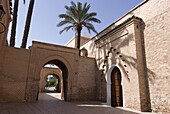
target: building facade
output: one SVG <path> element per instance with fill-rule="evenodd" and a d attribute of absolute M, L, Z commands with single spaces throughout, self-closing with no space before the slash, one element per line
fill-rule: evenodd
<path fill-rule="evenodd" d="M 112 88 L 111 75 L 114 68 L 119 68 L 121 75 L 121 81 L 123 102 L 123 106 L 145 111 L 151 110 L 157 112 L 170 112 L 170 91 L 168 85 L 170 81 L 169 75 L 170 73 L 170 67 L 169 52 L 170 48 L 169 46 L 170 42 L 169 38 L 170 34 L 169 29 L 170 31 L 170 5 L 169 7 L 170 1 L 168 0 L 146 0 L 140 4 L 108 27 L 98 34 L 90 41 L 83 46 L 89 51 L 88 55 L 91 57 L 95 57 L 99 68 L 105 75 L 107 86 L 107 102 L 111 105 L 112 94 L 111 89 Z"/>
<path fill-rule="evenodd" d="M 0 101 L 18 101 L 35 102 L 38 98 L 39 89 L 41 81 L 41 70 L 47 64 L 54 64 L 58 66 L 62 72 L 63 88 L 63 92 L 64 100 L 69 101 L 78 101 L 83 100 L 88 101 L 92 100 L 101 101 L 105 101 L 109 105 L 116 107 L 124 107 L 137 110 L 144 112 L 155 112 L 168 114 L 170 111 L 170 91 L 169 87 L 170 77 L 170 60 L 169 56 L 170 48 L 169 46 L 170 42 L 169 38 L 170 34 L 170 0 L 145 0 L 140 4 L 125 15 L 112 24 L 81 46 L 82 49 L 86 49 L 87 53 L 86 56 L 79 56 L 79 50 L 74 48 L 43 43 L 34 41 L 32 46 L 28 49 L 24 49 L 9 47 L 5 45 L 0 45 Z M 6 38 L 5 36 L 1 37 L 0 44 L 5 44 Z M 71 41 L 70 46 L 76 46 Z M 10 7 L 7 4 L 6 7 Z"/>

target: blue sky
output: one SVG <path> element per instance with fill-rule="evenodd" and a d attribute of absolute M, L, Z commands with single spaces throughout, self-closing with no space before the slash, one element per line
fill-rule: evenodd
<path fill-rule="evenodd" d="M 57 27 L 56 25 L 62 20 L 58 18 L 58 14 L 65 13 L 65 10 L 66 11 L 64 7 L 66 5 L 70 5 L 71 0 L 39 0 L 35 0 L 34 10 L 33 13 L 31 25 L 29 35 L 27 46 L 27 47 L 32 45 L 32 41 L 38 41 L 55 44 L 58 45 L 63 45 L 67 43 L 74 35 L 74 33 L 71 29 L 69 32 L 64 32 L 60 35 L 59 32 L 63 27 Z M 92 0 L 72 0 L 72 1 L 76 2 L 78 1 L 84 3 L 86 2 L 91 5 L 90 12 L 96 12 L 97 14 L 97 18 L 101 20 L 102 24 L 98 24 L 94 23 L 95 29 L 99 32 L 101 31 L 108 26 L 118 19 L 132 9 L 143 1 L 144 0 Z M 16 47 L 20 47 L 22 39 L 24 29 L 27 10 L 28 8 L 29 0 L 26 0 L 26 4 L 24 5 L 22 1 L 23 0 L 20 0 L 17 29 L 16 42 Z M 87 29 L 83 29 L 82 34 L 86 34 L 91 37 L 95 35 L 94 33 L 90 34 L 85 30 Z"/>

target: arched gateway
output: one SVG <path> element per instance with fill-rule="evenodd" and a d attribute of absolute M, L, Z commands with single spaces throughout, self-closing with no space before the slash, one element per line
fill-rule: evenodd
<path fill-rule="evenodd" d="M 3 71 L 4 75 L 0 77 L 2 79 L 8 83 L 11 81 L 15 84 L 12 85 L 17 85 L 14 89 L 10 89 L 14 86 L 11 86 L 9 90 L 9 88 L 3 89 L 3 96 L 2 94 L 0 100 L 9 101 L 18 101 L 35 102 L 38 100 L 40 80 L 41 71 L 44 66 L 48 64 L 54 64 L 60 68 L 62 72 L 63 85 L 62 83 L 63 89 L 60 91 L 62 91 L 64 100 L 68 101 L 97 100 L 98 100 L 97 96 L 96 95 L 97 90 L 96 81 L 96 77 L 98 70 L 96 67 L 96 62 L 95 58 L 91 58 L 79 56 L 79 51 L 78 49 L 62 46 L 55 45 L 44 43 L 37 42 L 33 42 L 33 45 L 28 49 L 19 49 L 8 47 L 2 48 L 0 48 L 4 50 L 0 53 L 4 53 L 4 54 L 3 58 L 7 58 L 3 61 L 0 62 L 7 65 L 3 68 L 6 69 Z M 13 68 L 12 72 L 9 72 L 9 68 L 7 64 L 11 63 L 11 68 Z M 12 54 L 14 56 L 11 56 L 11 52 Z M 48 74 L 52 74 L 54 73 L 50 73 Z M 9 73 L 9 75 L 5 75 L 8 74 Z M 9 52 L 7 53 L 4 52 Z M 11 93 L 12 90 L 12 95 Z"/>
<path fill-rule="evenodd" d="M 52 76 L 56 78 L 57 81 L 56 90 L 52 92 L 55 92 L 60 93 L 61 91 L 61 86 L 63 81 L 61 80 L 63 79 L 62 72 L 60 68 L 56 66 L 49 66 L 52 64 L 48 64 L 42 68 L 41 71 L 40 77 L 39 88 L 39 92 L 41 93 L 46 92 L 45 89 L 47 82 L 48 78 L 49 80 L 48 76 Z"/>
<path fill-rule="evenodd" d="M 68 64 L 63 62 L 65 61 L 60 59 L 62 58 L 59 59 L 61 60 L 57 59 L 54 59 L 49 61 L 43 65 L 43 67 L 47 64 L 54 64 L 60 68 L 62 72 L 62 82 L 63 82 L 61 86 L 62 86 L 62 90 L 61 94 L 62 98 L 63 99 L 67 101 L 67 97 L 68 85 L 68 69 L 65 64 Z M 53 57 L 55 58 L 59 58 L 60 57 Z"/>
<path fill-rule="evenodd" d="M 29 71 L 27 84 L 26 93 L 26 101 L 30 102 L 35 101 L 38 99 L 39 90 L 39 86 L 40 74 L 42 68 L 47 64 L 54 64 L 60 68 L 62 72 L 63 83 L 62 88 L 63 86 L 63 91 L 62 93 L 64 100 L 68 101 L 71 100 L 71 84 L 73 80 L 74 74 L 72 73 L 77 71 L 75 71 L 76 67 L 76 62 L 78 62 L 74 59 L 76 59 L 78 54 L 78 50 L 77 49 L 69 48 L 61 46 L 51 45 L 43 43 L 37 42 L 33 42 L 33 46 L 31 48 L 31 53 L 32 55 L 30 59 Z"/>

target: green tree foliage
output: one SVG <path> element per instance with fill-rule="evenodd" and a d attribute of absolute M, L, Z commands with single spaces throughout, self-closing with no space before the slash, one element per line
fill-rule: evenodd
<path fill-rule="evenodd" d="M 46 87 L 56 87 L 58 83 L 58 80 L 55 78 L 54 77 L 50 78 L 50 79 L 46 81 Z"/>
<path fill-rule="evenodd" d="M 87 4 L 87 2 L 84 4 L 83 4 L 79 2 L 78 1 L 76 5 L 72 0 L 71 2 L 71 6 L 67 6 L 67 5 L 65 6 L 66 12 L 65 14 L 61 14 L 60 13 L 59 18 L 64 19 L 58 23 L 57 26 L 59 27 L 65 25 L 67 25 L 64 29 L 60 31 L 60 35 L 63 31 L 67 31 L 71 29 L 72 29 L 76 31 L 78 36 L 77 41 L 77 46 L 78 50 L 80 48 L 80 44 L 81 32 L 83 27 L 87 28 L 87 29 L 90 34 L 92 30 L 93 32 L 97 33 L 97 30 L 96 32 L 95 28 L 92 23 L 94 22 L 99 23 L 100 23 L 102 22 L 98 19 L 94 17 L 98 14 L 94 12 L 91 12 L 89 13 L 90 6 L 91 8 L 90 4 Z"/>

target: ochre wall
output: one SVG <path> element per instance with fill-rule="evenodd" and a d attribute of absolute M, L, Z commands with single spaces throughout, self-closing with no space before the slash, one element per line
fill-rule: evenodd
<path fill-rule="evenodd" d="M 96 63 L 94 58 L 80 57 L 79 58 L 78 50 L 76 49 L 60 46 L 48 44 L 37 42 L 33 42 L 33 46 L 28 49 L 22 49 L 3 46 L 0 47 L 0 90 L 1 88 L 0 95 L 0 101 L 11 101 L 24 102 L 22 101 L 30 102 L 34 102 L 38 99 L 37 98 L 39 87 L 39 83 L 40 79 L 41 71 L 44 66 L 44 65 L 53 60 L 56 60 L 62 62 L 65 67 L 66 67 L 67 71 L 66 77 L 63 72 L 63 77 L 65 77 L 65 84 L 62 86 L 66 86 L 64 95 L 68 98 L 64 100 L 70 101 L 74 100 L 95 100 L 97 99 L 96 92 Z"/>
<path fill-rule="evenodd" d="M 72 91 L 73 97 L 74 95 L 74 100 L 83 100 L 87 101 L 92 100 L 97 100 L 96 81 L 97 76 L 96 75 L 97 70 L 96 69 L 96 62 L 94 58 L 81 57 L 79 59 L 78 66 L 79 66 L 78 68 L 78 72 L 75 77 L 74 80 L 74 82 L 75 86 L 73 86 Z"/>
<path fill-rule="evenodd" d="M 9 47 L 0 47 L 0 91 L 0 101 L 25 101 L 25 93 L 27 77 L 28 69 L 29 62 L 30 52 L 29 50 L 13 48 Z"/>

